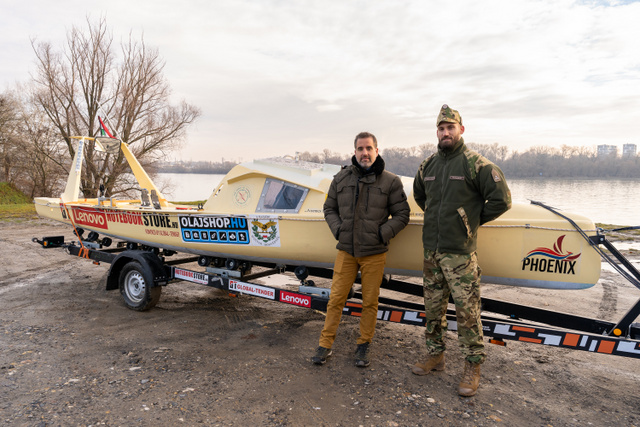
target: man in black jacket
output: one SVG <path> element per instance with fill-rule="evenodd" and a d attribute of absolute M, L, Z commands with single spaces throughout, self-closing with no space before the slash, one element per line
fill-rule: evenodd
<path fill-rule="evenodd" d="M 355 151 L 351 166 L 345 167 L 333 178 L 324 207 L 324 216 L 338 244 L 330 297 L 327 308 L 327 314 L 317 350 L 312 359 L 313 363 L 322 365 L 331 354 L 331 349 L 346 301 L 359 269 L 361 273 L 362 291 L 362 313 L 360 321 L 360 336 L 356 343 L 356 366 L 365 367 L 370 364 L 369 346 L 374 334 L 377 317 L 378 298 L 384 270 L 389 241 L 405 227 L 409 220 L 410 210 L 400 177 L 384 170 L 384 160 L 378 155 L 377 140 L 373 134 L 362 132 L 356 136 L 354 143 Z"/>

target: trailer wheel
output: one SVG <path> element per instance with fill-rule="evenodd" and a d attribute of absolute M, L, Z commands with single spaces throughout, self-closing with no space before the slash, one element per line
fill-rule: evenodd
<path fill-rule="evenodd" d="M 123 267 L 119 277 L 119 286 L 120 292 L 123 297 L 125 304 L 130 308 L 139 311 L 144 311 L 150 309 L 156 305 L 160 298 L 162 290 L 161 286 L 151 287 L 145 275 L 141 265 L 135 261 L 131 261 Z"/>

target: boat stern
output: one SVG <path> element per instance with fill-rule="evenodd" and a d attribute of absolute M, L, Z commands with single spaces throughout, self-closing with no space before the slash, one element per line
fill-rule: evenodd
<path fill-rule="evenodd" d="M 36 197 L 34 200 L 34 205 L 37 213 L 40 217 L 51 219 L 62 222 L 69 223 L 67 215 L 64 206 L 59 198 Z"/>

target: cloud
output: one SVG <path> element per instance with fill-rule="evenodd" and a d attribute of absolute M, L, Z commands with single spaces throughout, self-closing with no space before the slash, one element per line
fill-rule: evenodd
<path fill-rule="evenodd" d="M 106 16 L 117 42 L 131 33 L 158 49 L 166 61 L 165 71 L 176 101 L 183 99 L 200 107 L 204 114 L 190 133 L 182 158 L 247 158 L 326 149 L 348 152 L 353 135 L 362 130 L 374 131 L 382 143 L 405 147 L 435 141 L 433 120 L 443 102 L 457 107 L 465 119 L 467 141 L 500 143 L 521 150 L 533 145 L 591 145 L 603 142 L 621 145 L 640 130 L 634 113 L 640 106 L 640 60 L 636 45 L 640 37 L 640 3 L 617 1 L 472 1 L 466 0 L 436 4 L 422 1 L 285 2 L 276 0 L 250 1 L 182 2 L 179 6 L 166 0 L 133 2 L 118 0 L 99 5 L 65 0 L 58 2 L 9 2 L 0 18 L 2 51 L 9 53 L 12 61 L 0 64 L 0 81 L 6 87 L 16 80 L 24 80 L 33 62 L 29 36 L 61 46 L 67 30 L 73 25 L 84 27 L 86 17 Z M 619 132 L 611 134 L 608 123 L 622 123 Z"/>

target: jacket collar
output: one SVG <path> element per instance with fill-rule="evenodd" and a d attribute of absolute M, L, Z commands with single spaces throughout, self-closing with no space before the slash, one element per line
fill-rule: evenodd
<path fill-rule="evenodd" d="M 352 162 L 353 168 L 356 173 L 362 177 L 372 174 L 375 174 L 375 176 L 381 175 L 385 168 L 385 163 L 381 156 L 378 155 L 372 166 L 367 170 L 363 169 L 357 161 L 355 155 L 352 158 Z"/>
<path fill-rule="evenodd" d="M 444 150 L 439 147 L 438 148 L 438 155 L 445 158 L 450 158 L 455 156 L 463 151 L 465 146 L 463 138 L 461 137 L 460 139 L 454 146 L 451 150 Z"/>

